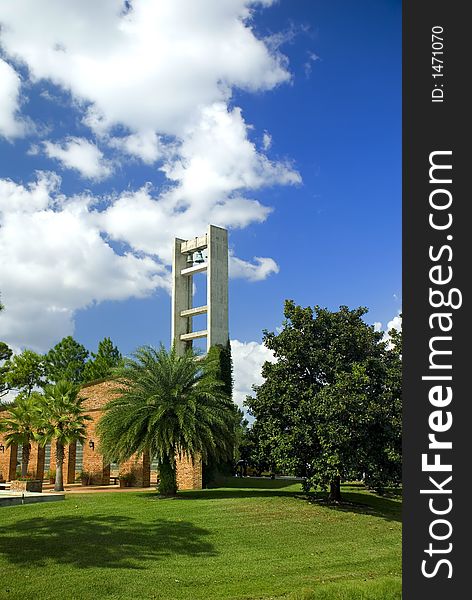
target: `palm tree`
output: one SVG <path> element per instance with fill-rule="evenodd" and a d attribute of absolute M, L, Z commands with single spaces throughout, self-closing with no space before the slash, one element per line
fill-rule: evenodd
<path fill-rule="evenodd" d="M 231 400 L 222 390 L 223 385 L 215 376 L 215 367 L 211 360 L 198 360 L 192 350 L 179 357 L 173 348 L 168 353 L 162 345 L 157 349 L 148 346 L 141 347 L 129 358 L 125 359 L 123 366 L 115 371 L 117 397 L 109 402 L 97 428 L 101 441 L 101 449 L 111 462 L 127 461 L 132 455 L 147 452 L 158 460 L 160 479 L 159 492 L 164 495 L 174 495 L 177 490 L 175 457 L 185 455 L 193 460 L 200 457 L 205 461 L 210 457 L 226 459 L 232 454 L 234 430 L 234 406 Z"/>
<path fill-rule="evenodd" d="M 40 431 L 36 437 L 43 447 L 48 443 L 55 441 L 56 455 L 56 468 L 55 491 L 63 491 L 63 467 L 65 452 L 65 446 L 77 441 L 84 441 L 86 437 L 86 421 L 92 418 L 85 414 L 82 405 L 84 398 L 78 398 L 79 387 L 67 381 L 59 381 L 57 384 L 45 386 L 44 401 L 40 421 Z"/>
<path fill-rule="evenodd" d="M 22 446 L 22 464 L 21 473 L 22 477 L 26 477 L 28 473 L 28 468 L 31 449 L 31 442 L 34 441 L 38 426 L 41 407 L 42 398 L 40 394 L 33 391 L 30 395 L 20 394 L 16 397 L 14 403 L 8 406 L 8 416 L 0 419 L 0 431 L 6 432 L 5 439 L 7 447 L 14 445 Z"/>

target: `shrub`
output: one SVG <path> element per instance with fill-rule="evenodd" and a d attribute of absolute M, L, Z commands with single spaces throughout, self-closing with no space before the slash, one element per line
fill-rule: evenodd
<path fill-rule="evenodd" d="M 93 474 L 89 472 L 85 471 L 81 471 L 80 475 L 80 479 L 83 486 L 87 486 L 92 484 Z"/>
<path fill-rule="evenodd" d="M 136 480 L 135 474 L 131 472 L 127 472 L 119 475 L 120 486 L 123 483 L 122 487 L 132 487 Z"/>

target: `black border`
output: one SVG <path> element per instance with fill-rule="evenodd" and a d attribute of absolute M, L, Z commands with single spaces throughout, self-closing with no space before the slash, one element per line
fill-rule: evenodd
<path fill-rule="evenodd" d="M 472 239 L 468 218 L 471 204 L 472 170 L 468 163 L 470 122 L 468 113 L 472 108 L 467 91 L 472 78 L 467 59 L 470 55 L 471 24 L 466 15 L 467 2 L 430 0 L 422 2 L 410 0 L 403 3 L 403 301 L 404 423 L 403 596 L 406 600 L 464 599 L 470 594 L 468 582 L 470 549 L 469 537 L 472 537 L 470 494 L 472 464 L 469 442 L 472 438 L 471 398 L 467 375 L 472 369 L 469 347 L 471 337 L 470 316 L 470 288 L 472 252 L 468 242 Z M 431 488 L 427 475 L 421 468 L 421 454 L 428 451 L 428 416 L 433 409 L 428 400 L 428 392 L 432 382 L 422 381 L 422 376 L 428 374 L 430 329 L 428 319 L 433 310 L 429 304 L 429 270 L 432 265 L 428 255 L 429 245 L 437 247 L 445 242 L 446 232 L 434 231 L 429 225 L 429 195 L 433 187 L 429 182 L 429 153 L 438 150 L 452 150 L 452 162 L 453 226 L 447 233 L 453 235 L 452 248 L 453 287 L 459 288 L 464 296 L 461 308 L 453 310 L 452 349 L 453 400 L 450 407 L 453 417 L 453 426 L 442 438 L 452 440 L 453 446 L 447 455 L 452 461 L 452 493 L 453 507 L 448 517 L 454 530 L 449 540 L 453 545 L 451 554 L 441 556 L 450 560 L 452 565 L 452 577 L 448 578 L 449 569 L 443 564 L 436 576 L 428 579 L 421 572 L 422 560 L 430 558 L 424 552 L 431 540 L 427 529 L 434 518 L 428 507 L 429 496 L 420 494 L 420 489 Z M 444 77 L 432 78 L 432 26 L 442 26 L 444 30 Z M 444 102 L 431 102 L 431 91 L 440 78 L 445 91 Z"/>

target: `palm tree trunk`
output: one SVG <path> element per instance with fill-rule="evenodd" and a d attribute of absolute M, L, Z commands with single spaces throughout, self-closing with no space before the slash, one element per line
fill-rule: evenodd
<path fill-rule="evenodd" d="M 64 452 L 64 446 L 60 442 L 56 441 L 56 475 L 54 491 L 64 491 L 63 482 L 63 474 Z"/>
<path fill-rule="evenodd" d="M 22 477 L 26 477 L 28 473 L 28 468 L 30 456 L 31 446 L 30 442 L 22 445 L 22 469 L 21 471 Z"/>
<path fill-rule="evenodd" d="M 160 494 L 164 496 L 175 496 L 177 492 L 176 472 L 175 465 L 168 457 L 164 457 L 166 458 L 160 463 L 159 468 L 159 482 L 158 489 Z"/>
<path fill-rule="evenodd" d="M 340 502 L 341 500 L 340 481 L 340 477 L 338 476 L 330 482 L 330 490 L 328 498 L 329 501 L 334 502 Z"/>

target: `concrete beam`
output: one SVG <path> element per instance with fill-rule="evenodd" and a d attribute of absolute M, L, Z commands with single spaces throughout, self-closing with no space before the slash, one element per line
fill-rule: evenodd
<path fill-rule="evenodd" d="M 185 268 L 180 271 L 181 275 L 192 275 L 201 272 L 206 271 L 208 266 L 207 263 L 201 263 L 194 266 Z"/>
<path fill-rule="evenodd" d="M 208 309 L 209 308 L 205 305 L 203 306 L 197 307 L 186 310 L 182 310 L 180 314 L 182 318 L 183 317 L 190 317 L 195 316 L 206 313 Z"/>
<path fill-rule="evenodd" d="M 209 334 L 207 330 L 200 330 L 202 331 L 190 332 L 192 333 L 182 334 L 179 338 L 183 341 L 188 341 L 199 338 L 205 337 Z"/>
<path fill-rule="evenodd" d="M 181 253 L 188 253 L 203 249 L 207 247 L 208 243 L 207 238 L 207 234 L 196 237 L 190 240 L 182 241 L 181 246 Z"/>

